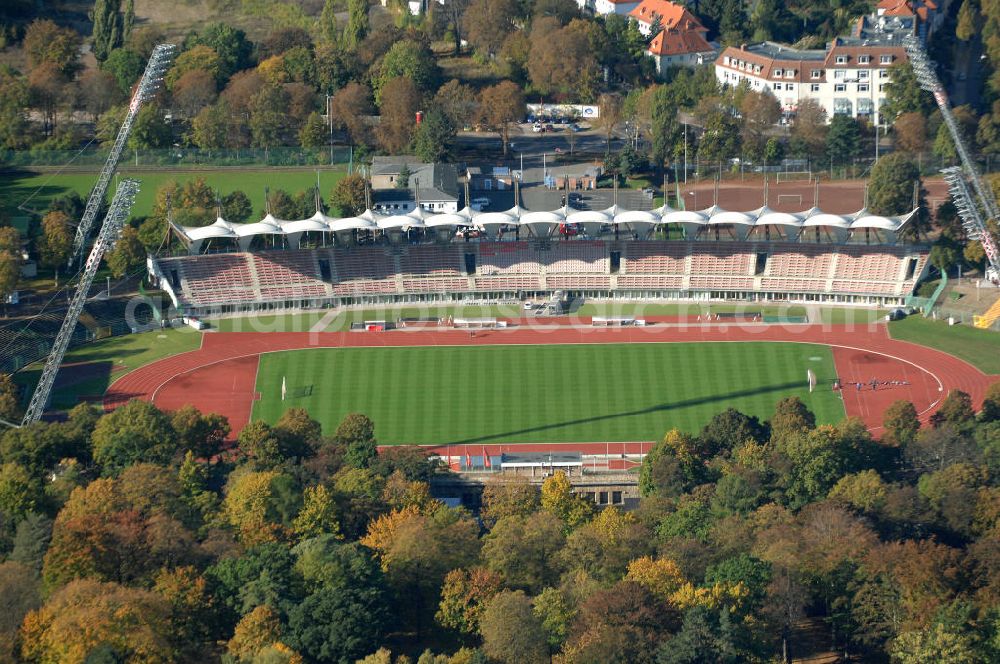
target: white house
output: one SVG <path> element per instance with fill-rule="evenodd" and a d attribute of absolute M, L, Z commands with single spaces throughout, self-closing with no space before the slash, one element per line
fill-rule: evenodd
<path fill-rule="evenodd" d="M 907 58 L 898 34 L 884 35 L 880 39 L 870 34 L 865 38 L 837 38 L 824 50 L 801 50 L 770 42 L 726 48 L 718 57 L 715 64 L 717 79 L 723 84 L 735 86 L 747 80 L 752 90 L 770 92 L 778 99 L 784 112 L 794 114 L 801 100 L 814 99 L 825 109 L 828 119 L 839 113 L 875 121 L 881 107 L 885 103 L 886 85 L 889 81 L 889 67 Z"/>
<path fill-rule="evenodd" d="M 694 15 L 683 6 L 666 0 L 642 0 L 636 7 L 629 12 L 629 17 L 635 20 L 641 33 L 646 36 L 650 36 L 654 25 L 659 24 L 660 28 L 666 30 L 671 29 L 681 32 L 699 32 L 704 39 L 707 30 Z"/>
<path fill-rule="evenodd" d="M 595 14 L 602 15 L 616 14 L 624 16 L 629 14 L 639 4 L 640 0 L 577 0 L 577 3 L 582 11 L 589 11 Z"/>

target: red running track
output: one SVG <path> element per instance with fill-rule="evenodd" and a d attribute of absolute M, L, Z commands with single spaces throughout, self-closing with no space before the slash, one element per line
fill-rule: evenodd
<path fill-rule="evenodd" d="M 359 332 L 315 333 L 204 333 L 202 348 L 154 362 L 123 376 L 108 388 L 104 401 L 105 408 L 114 408 L 132 398 L 148 399 L 164 409 L 175 409 L 189 403 L 206 412 L 216 412 L 228 417 L 235 437 L 249 421 L 255 394 L 256 371 L 260 353 L 322 347 L 357 347 L 596 343 L 712 342 L 766 341 L 812 343 L 833 346 L 838 375 L 845 384 L 843 395 L 847 415 L 860 417 L 877 436 L 881 427 L 883 411 L 893 402 L 902 398 L 913 402 L 924 421 L 931 415 L 945 394 L 955 388 L 969 393 L 978 408 L 989 385 L 1000 377 L 985 375 L 976 368 L 948 354 L 919 345 L 891 339 L 884 324 L 860 327 L 821 325 L 782 326 L 716 324 L 681 327 L 614 328 L 564 327 L 475 331 L 439 330 L 371 333 Z M 612 453 L 637 454 L 648 450 L 648 443 L 610 443 Z M 910 383 L 874 390 L 867 384 L 859 393 L 849 382 L 869 383 L 873 378 Z M 607 443 L 574 444 L 574 448 L 590 454 L 604 454 Z M 500 445 L 479 446 L 469 454 L 500 454 Z M 518 445 L 519 451 L 547 451 L 552 444 Z"/>

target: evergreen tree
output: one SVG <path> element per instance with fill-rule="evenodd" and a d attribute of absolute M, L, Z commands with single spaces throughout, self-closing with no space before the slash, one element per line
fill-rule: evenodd
<path fill-rule="evenodd" d="M 112 50 L 122 45 L 124 38 L 124 21 L 120 10 L 121 0 L 97 0 L 92 11 L 93 25 L 93 51 L 96 59 L 100 62 L 105 61 Z"/>
<path fill-rule="evenodd" d="M 344 32 L 344 43 L 346 47 L 353 50 L 361 43 L 367 35 L 369 30 L 368 9 L 368 5 L 366 0 L 348 0 L 348 23 Z"/>

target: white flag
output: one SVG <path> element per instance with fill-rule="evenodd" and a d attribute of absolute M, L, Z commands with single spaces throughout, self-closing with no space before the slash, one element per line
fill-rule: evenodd
<path fill-rule="evenodd" d="M 286 379 L 283 375 L 281 393 L 282 397 L 282 401 L 284 401 L 286 396 Z"/>

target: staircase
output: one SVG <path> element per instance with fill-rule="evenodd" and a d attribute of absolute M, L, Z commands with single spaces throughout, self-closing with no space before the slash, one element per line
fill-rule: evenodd
<path fill-rule="evenodd" d="M 973 317 L 973 326 L 980 329 L 989 329 L 1000 317 L 1000 298 L 982 315 Z"/>

